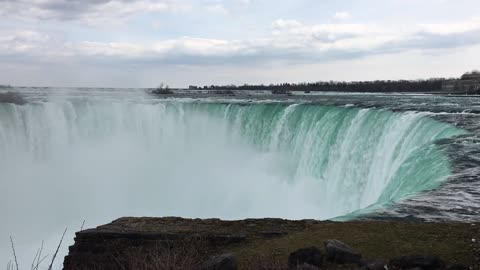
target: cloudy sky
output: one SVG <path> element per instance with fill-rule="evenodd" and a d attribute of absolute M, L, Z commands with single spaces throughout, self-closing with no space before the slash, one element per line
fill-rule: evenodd
<path fill-rule="evenodd" d="M 149 87 L 157 85 L 161 82 L 180 87 L 189 85 L 293 82 L 331 80 L 410 79 L 433 77 L 458 77 L 464 71 L 480 68 L 480 3 L 475 0 L 231 0 L 0 0 L 0 84 L 52 86 Z"/>

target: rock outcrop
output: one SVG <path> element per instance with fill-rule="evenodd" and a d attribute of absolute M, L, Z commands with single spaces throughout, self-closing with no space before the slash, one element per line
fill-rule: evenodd
<path fill-rule="evenodd" d="M 0 103 L 10 103 L 18 105 L 23 105 L 27 103 L 25 99 L 19 94 L 15 92 L 8 92 L 4 93 L 0 93 Z"/>
<path fill-rule="evenodd" d="M 428 256 L 420 255 L 413 255 L 411 256 L 404 256 L 393 258 L 389 263 L 391 269 L 410 269 L 419 268 L 425 270 L 445 269 L 445 263 L 439 257 L 435 256 L 427 255 Z"/>
<path fill-rule="evenodd" d="M 321 252 L 318 248 L 314 247 L 308 247 L 310 248 L 306 248 L 300 249 L 290 254 L 288 260 L 288 264 L 290 268 L 296 268 L 304 265 L 308 265 L 320 268 L 322 266 L 323 262 L 323 256 Z"/>
<path fill-rule="evenodd" d="M 367 270 L 383 270 L 387 269 L 387 262 L 381 259 L 362 259 L 359 261 L 359 265 L 363 268 Z"/>
<path fill-rule="evenodd" d="M 279 219 L 249 219 L 237 221 L 224 221 L 217 219 L 185 219 L 184 218 L 121 218 L 109 224 L 76 233 L 75 245 L 70 247 L 69 253 L 64 262 L 64 270 L 139 270 L 182 269 L 186 270 L 217 269 L 344 269 L 365 269 L 375 270 L 392 269 L 478 269 L 478 245 L 477 240 L 480 234 L 480 224 L 414 223 L 368 221 L 335 222 L 327 221 L 322 222 L 313 220 L 291 221 Z M 404 256 L 410 254 L 423 254 L 414 256 Z M 433 254 L 436 256 L 428 256 L 424 254 Z M 361 259 L 363 257 L 376 259 Z"/>
<path fill-rule="evenodd" d="M 185 252 L 184 256 L 194 257 L 199 260 L 208 259 L 208 256 L 213 256 L 220 249 L 233 244 L 238 244 L 253 238 L 270 239 L 277 236 L 284 236 L 291 232 L 304 230 L 310 222 L 304 221 L 290 221 L 279 219 L 249 219 L 241 221 L 222 221 L 218 219 L 186 219 L 173 217 L 171 218 L 122 218 L 106 225 L 76 233 L 75 244 L 69 248 L 69 253 L 64 262 L 64 270 L 89 270 L 93 269 L 112 270 L 119 270 L 118 264 L 129 264 L 128 259 L 136 254 L 147 254 L 154 253 L 151 257 L 161 257 L 164 252 L 175 252 L 174 256 L 178 256 L 178 252 Z M 198 261 L 199 266 L 203 265 L 203 261 Z M 203 251 L 200 255 L 198 251 Z"/>
<path fill-rule="evenodd" d="M 344 243 L 338 240 L 327 240 L 324 244 L 326 252 L 326 257 L 327 261 L 336 263 L 341 264 L 355 264 L 360 262 L 361 257 L 360 253 L 354 251 L 351 247 Z"/>

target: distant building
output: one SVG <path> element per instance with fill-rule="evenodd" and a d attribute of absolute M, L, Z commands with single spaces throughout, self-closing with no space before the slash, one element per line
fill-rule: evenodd
<path fill-rule="evenodd" d="M 445 92 L 453 93 L 474 94 L 480 94 L 480 71 L 474 71 L 467 73 L 463 74 L 460 79 L 450 80 L 444 82 L 442 89 Z"/>

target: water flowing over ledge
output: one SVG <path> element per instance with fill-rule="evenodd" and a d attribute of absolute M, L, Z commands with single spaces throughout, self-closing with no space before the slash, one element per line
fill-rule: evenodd
<path fill-rule="evenodd" d="M 0 141 L 1 179 L 16 179 L 6 200 L 19 196 L 36 198 L 36 192 L 25 190 L 21 185 L 29 185 L 37 190 L 47 187 L 51 191 L 62 192 L 70 207 L 77 209 L 95 207 L 99 214 L 141 214 L 236 218 L 271 216 L 290 218 L 310 218 L 325 219 L 344 215 L 374 204 L 384 204 L 423 190 L 434 188 L 449 176 L 449 158 L 433 143 L 437 140 L 463 134 L 461 129 L 427 118 L 424 114 L 415 112 L 395 113 L 385 110 L 351 108 L 296 104 L 231 104 L 166 101 L 152 104 L 83 100 L 33 103 L 23 106 L 1 104 Z M 30 168 L 28 172 L 18 170 L 18 164 Z M 113 205 L 105 205 L 106 200 Z"/>
<path fill-rule="evenodd" d="M 395 207 L 409 201 L 408 209 L 423 209 L 432 202 L 432 197 L 420 191 L 433 188 L 444 195 L 434 197 L 455 210 L 452 220 L 474 217 L 468 213 L 458 211 L 458 205 L 475 205 L 475 199 L 457 199 L 459 193 L 435 188 L 451 175 L 450 168 L 457 168 L 448 157 L 441 139 L 466 133 L 452 125 L 431 119 L 429 114 L 421 112 L 392 112 L 386 109 L 362 109 L 356 107 L 244 100 L 198 101 L 191 99 L 158 100 L 139 95 L 138 91 L 124 92 L 93 90 L 69 91 L 28 89 L 21 93 L 29 102 L 24 105 L 0 104 L 0 186 L 7 191 L 0 199 L 0 213 L 10 217 L 1 227 L 0 239 L 6 239 L 0 249 L 0 254 L 9 254 L 8 235 L 13 234 L 24 261 L 31 259 L 42 240 L 46 240 L 46 250 L 54 249 L 59 234 L 66 226 L 77 229 L 85 218 L 88 226 L 105 223 L 122 216 L 154 216 L 219 217 L 225 219 L 239 219 L 249 217 L 279 217 L 295 219 L 313 218 L 324 219 L 341 216 L 348 219 L 355 215 L 386 210 L 381 216 L 405 216 Z M 437 211 L 418 212 L 419 217 L 434 213 L 435 218 L 450 220 L 436 202 Z M 446 183 L 465 190 L 463 180 L 456 184 L 449 179 Z M 72 229 L 65 239 L 73 239 Z M 459 138 L 454 141 L 463 144 L 464 139 Z"/>

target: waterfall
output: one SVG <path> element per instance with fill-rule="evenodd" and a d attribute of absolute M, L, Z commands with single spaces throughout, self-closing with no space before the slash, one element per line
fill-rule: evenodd
<path fill-rule="evenodd" d="M 15 232 L 20 233 L 19 245 L 38 238 L 37 232 L 56 237 L 65 224 L 75 225 L 85 219 L 93 226 L 123 216 L 159 216 L 214 217 L 229 219 L 256 217 L 308 218 L 325 219 L 343 216 L 364 208 L 396 201 L 412 194 L 436 187 L 450 175 L 450 161 L 434 141 L 459 135 L 465 131 L 432 119 L 421 113 L 411 112 L 396 113 L 387 110 L 324 106 L 311 104 L 255 103 L 220 103 L 185 100 L 142 101 L 77 98 L 69 99 L 35 101 L 24 105 L 0 104 L 0 187 L 4 192 L 0 198 L 0 213 L 10 218 L 1 225 L 2 239 Z"/>

